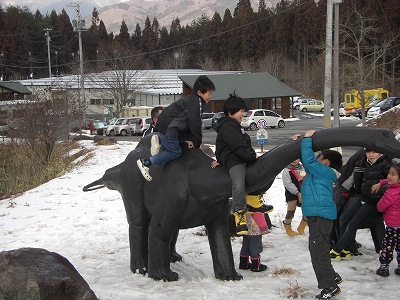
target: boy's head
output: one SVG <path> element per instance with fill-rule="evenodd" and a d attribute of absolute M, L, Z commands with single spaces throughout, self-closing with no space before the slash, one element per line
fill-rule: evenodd
<path fill-rule="evenodd" d="M 244 99 L 238 96 L 237 96 L 235 92 L 231 93 L 233 94 L 230 94 L 228 99 L 226 100 L 225 100 L 223 108 L 224 113 L 226 116 L 233 115 L 242 109 L 245 110 L 248 108 Z"/>
<path fill-rule="evenodd" d="M 367 159 L 371 162 L 373 163 L 383 154 L 374 151 L 374 150 L 366 148 L 365 150 Z"/>
<path fill-rule="evenodd" d="M 212 91 L 215 91 L 215 86 L 213 82 L 205 75 L 200 75 L 196 80 L 193 86 L 193 94 L 197 95 L 207 103 L 211 100 Z"/>
<path fill-rule="evenodd" d="M 154 107 L 151 111 L 151 118 L 154 125 L 155 125 L 161 112 L 163 111 L 163 107 L 159 106 L 158 107 Z"/>
<path fill-rule="evenodd" d="M 328 166 L 338 171 L 339 171 L 342 166 L 343 162 L 342 161 L 342 156 L 339 152 L 332 150 L 323 150 L 317 157 L 318 161 L 323 164 Z"/>

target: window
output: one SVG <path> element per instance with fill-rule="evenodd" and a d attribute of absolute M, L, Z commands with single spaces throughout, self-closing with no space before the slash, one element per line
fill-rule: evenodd
<path fill-rule="evenodd" d="M 103 105 L 114 105 L 114 100 L 112 99 L 103 99 Z"/>
<path fill-rule="evenodd" d="M 90 99 L 90 105 L 101 105 L 101 99 Z"/>
<path fill-rule="evenodd" d="M 263 111 L 256 111 L 254 114 L 254 116 L 264 116 L 264 115 Z"/>

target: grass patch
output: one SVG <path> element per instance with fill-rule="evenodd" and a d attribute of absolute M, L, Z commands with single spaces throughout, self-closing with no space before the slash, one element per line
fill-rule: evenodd
<path fill-rule="evenodd" d="M 50 180 L 60 176 L 90 158 L 91 155 L 89 150 L 79 150 L 79 144 L 72 142 L 64 142 L 56 144 L 50 160 L 46 163 L 42 162 L 31 148 L 26 145 L 15 142 L 4 144 L 0 144 L 0 199 L 8 198 L 19 194 L 36 187 Z M 84 159 L 77 160 L 79 157 L 84 157 Z M 74 162 L 76 159 L 77 163 Z"/>

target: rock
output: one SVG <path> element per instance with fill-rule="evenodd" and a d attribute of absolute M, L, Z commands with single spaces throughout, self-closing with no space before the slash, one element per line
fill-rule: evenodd
<path fill-rule="evenodd" d="M 99 145 L 106 145 L 117 144 L 117 139 L 113 137 L 112 137 L 94 136 L 94 142 Z"/>
<path fill-rule="evenodd" d="M 82 134 L 78 135 L 77 135 L 71 140 L 75 141 L 86 140 L 94 140 L 94 138 L 90 136 Z"/>
<path fill-rule="evenodd" d="M 79 300 L 90 300 L 98 299 L 87 283 L 70 262 L 65 258 L 57 253 L 38 248 L 22 248 L 20 249 L 0 252 L 0 299 L 27 300 L 56 300 Z"/>

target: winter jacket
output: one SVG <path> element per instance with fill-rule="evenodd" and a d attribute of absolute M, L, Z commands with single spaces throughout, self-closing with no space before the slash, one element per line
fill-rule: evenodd
<path fill-rule="evenodd" d="M 286 202 L 292 201 L 294 200 L 298 200 L 298 198 L 297 193 L 300 192 L 300 188 L 301 184 L 298 179 L 299 173 L 304 170 L 304 169 L 301 164 L 294 166 L 290 164 L 290 165 L 285 168 L 282 172 L 282 181 L 285 188 L 285 194 Z"/>
<path fill-rule="evenodd" d="M 378 211 L 383 212 L 384 220 L 387 226 L 392 227 L 400 227 L 400 184 L 393 184 L 388 186 L 388 188 L 378 203 L 377 206 Z M 387 185 L 387 179 L 380 181 L 381 186 Z"/>
<path fill-rule="evenodd" d="M 217 132 L 216 145 L 216 156 L 218 163 L 224 166 L 228 172 L 233 166 L 240 164 L 248 164 L 256 161 L 256 154 L 254 150 L 251 146 L 251 137 L 246 133 L 244 131 L 236 120 L 226 116 L 221 118 L 218 124 L 215 128 Z"/>
<path fill-rule="evenodd" d="M 365 164 L 364 173 L 361 186 L 361 193 L 360 200 L 371 205 L 376 206 L 378 202 L 385 192 L 386 188 L 381 188 L 378 192 L 372 193 L 371 189 L 373 185 L 377 183 L 381 180 L 387 178 L 388 173 L 392 164 L 391 160 L 385 155 L 381 155 L 374 163 L 370 163 L 367 159 Z"/>
<path fill-rule="evenodd" d="M 158 120 L 156 124 L 156 129 L 161 133 L 169 137 L 176 138 L 187 135 L 187 140 L 192 141 L 195 147 L 199 148 L 202 142 L 202 136 L 201 127 L 202 123 L 201 116 L 201 107 L 203 100 L 198 95 L 192 94 L 182 98 L 166 107 L 159 116 Z"/>
<path fill-rule="evenodd" d="M 337 177 L 336 172 L 331 168 L 322 164 L 315 158 L 312 146 L 312 138 L 303 138 L 301 146 L 301 160 L 307 174 L 304 179 L 301 187 L 302 199 L 302 211 L 304 216 L 309 217 L 319 217 L 331 220 L 336 219 L 337 213 L 336 205 L 333 200 L 333 184 Z"/>

